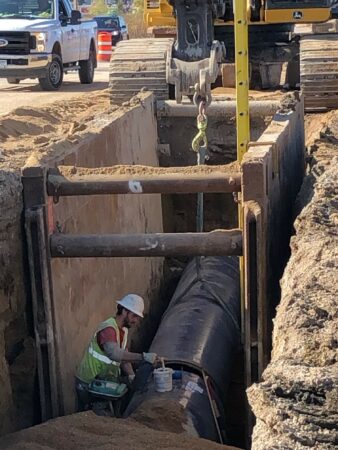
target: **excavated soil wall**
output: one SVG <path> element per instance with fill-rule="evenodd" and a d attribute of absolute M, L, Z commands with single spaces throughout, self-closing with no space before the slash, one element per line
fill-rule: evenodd
<path fill-rule="evenodd" d="M 337 429 L 338 417 L 338 351 L 337 338 L 338 334 L 337 291 L 338 200 L 337 180 L 338 117 L 334 111 L 326 117 L 326 123 L 321 132 L 321 139 L 317 138 L 309 150 L 310 172 L 305 179 L 297 201 L 298 215 L 294 223 L 295 233 L 291 241 L 291 256 L 281 281 L 282 296 L 274 323 L 273 342 L 273 349 L 271 361 L 264 373 L 262 382 L 254 385 L 248 390 L 249 401 L 257 420 L 253 435 L 253 450 L 272 449 L 337 449 L 338 437 Z M 309 125 L 309 131 L 313 137 L 314 129 L 318 133 L 323 123 L 314 119 Z"/>
<path fill-rule="evenodd" d="M 133 104 L 112 111 L 108 111 L 108 101 L 105 96 L 90 99 L 80 98 L 68 105 L 58 104 L 37 110 L 22 108 L 3 118 L 0 124 L 2 136 L 2 169 L 0 173 L 1 204 L 0 235 L 1 260 L 0 283 L 0 380 L 1 384 L 0 407 L 0 434 L 34 424 L 34 411 L 38 410 L 38 397 L 36 387 L 36 374 L 30 293 L 23 227 L 23 206 L 20 170 L 24 164 L 31 166 L 53 167 L 60 164 L 96 167 L 118 164 L 133 164 L 158 165 L 157 154 L 157 134 L 152 97 L 148 94 L 135 100 Z M 91 334 L 98 322 L 113 314 L 116 300 L 127 292 L 136 291 L 145 297 L 147 311 L 158 293 L 163 267 L 163 259 L 125 258 L 126 259 L 52 260 L 53 301 L 54 299 L 56 353 L 59 381 L 63 402 L 62 407 L 66 413 L 74 410 L 73 374 Z M 139 196 L 119 196 L 63 198 L 53 208 L 53 222 L 66 233 L 134 232 L 162 232 L 161 200 L 159 196 Z M 134 340 L 138 340 L 144 331 L 133 335 Z"/>

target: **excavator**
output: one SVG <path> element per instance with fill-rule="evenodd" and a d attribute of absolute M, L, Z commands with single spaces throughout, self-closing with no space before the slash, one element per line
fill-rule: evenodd
<path fill-rule="evenodd" d="M 234 17 L 232 0 L 145 0 L 145 15 L 146 24 L 157 30 L 156 36 L 161 35 L 161 30 L 170 30 L 171 37 L 136 39 L 122 42 L 112 56 L 110 71 L 110 90 L 112 103 L 120 104 L 128 100 L 141 89 L 152 90 L 159 100 L 174 99 L 180 104 L 184 95 L 196 100 L 203 99 L 209 104 L 211 100 L 211 88 L 220 74 L 220 66 L 234 63 L 235 58 L 233 25 Z M 280 81 L 280 72 L 284 67 L 285 79 L 284 83 L 291 88 L 301 86 L 305 97 L 305 106 L 309 109 L 325 109 L 338 107 L 338 41 L 337 34 L 310 34 L 301 39 L 295 31 L 295 26 L 301 24 L 322 24 L 338 17 L 338 13 L 334 6 L 334 0 L 249 0 L 248 7 L 249 33 L 250 87 L 262 89 L 276 88 Z"/>

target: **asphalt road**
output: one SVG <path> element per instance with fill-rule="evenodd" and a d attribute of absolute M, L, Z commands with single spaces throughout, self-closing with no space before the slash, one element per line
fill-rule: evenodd
<path fill-rule="evenodd" d="M 44 105 L 59 100 L 67 100 L 82 93 L 105 89 L 108 87 L 109 70 L 109 63 L 100 63 L 95 73 L 94 83 L 89 85 L 79 83 L 79 77 L 77 73 L 65 74 L 63 84 L 60 90 L 55 92 L 46 92 L 41 90 L 37 80 L 22 80 L 19 85 L 11 85 L 7 83 L 6 79 L 0 79 L 0 115 L 5 114 L 18 107 L 26 106 L 35 107 Z"/>

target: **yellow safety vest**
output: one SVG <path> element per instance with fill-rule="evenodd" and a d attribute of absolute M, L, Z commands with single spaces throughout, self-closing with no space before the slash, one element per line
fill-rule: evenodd
<path fill-rule="evenodd" d="M 120 374 L 120 362 L 114 361 L 112 360 L 102 351 L 97 342 L 97 334 L 104 329 L 111 326 L 115 330 L 118 344 L 120 345 L 120 331 L 118 326 L 114 317 L 112 317 L 99 324 L 99 325 L 95 332 L 83 357 L 77 372 L 77 377 L 84 382 L 89 383 L 95 378 L 116 381 Z M 123 328 L 124 332 L 124 336 L 121 348 L 125 349 L 127 345 L 128 332 L 127 328 Z"/>

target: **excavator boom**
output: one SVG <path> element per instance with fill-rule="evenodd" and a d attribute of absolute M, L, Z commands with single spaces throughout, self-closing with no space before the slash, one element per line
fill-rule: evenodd
<path fill-rule="evenodd" d="M 224 59 L 225 52 L 220 43 L 214 40 L 214 21 L 224 15 L 225 11 L 226 0 L 170 0 L 169 3 L 172 9 L 172 13 L 176 18 L 176 39 L 174 44 L 172 39 L 152 40 L 135 40 L 128 42 L 122 42 L 114 53 L 111 60 L 110 82 L 111 98 L 114 103 L 120 103 L 127 100 L 142 87 L 148 87 L 156 93 L 157 90 L 161 92 L 161 99 L 169 98 L 169 86 L 174 87 L 174 96 L 177 102 L 181 102 L 184 95 L 194 97 L 199 101 L 204 99 L 207 103 L 211 103 L 211 84 L 217 80 L 220 65 Z M 121 73 L 121 64 L 123 60 L 124 69 Z"/>
<path fill-rule="evenodd" d="M 233 26 L 234 14 L 232 0 L 145 0 L 145 19 L 156 38 L 156 26 L 160 27 L 163 37 L 163 27 L 171 29 L 170 37 L 158 40 L 139 39 L 120 43 L 113 55 L 111 62 L 110 87 L 112 103 L 120 103 L 128 100 L 142 88 L 154 91 L 159 99 L 175 98 L 179 104 L 185 95 L 211 101 L 211 84 L 216 81 L 221 63 L 228 64 L 232 71 L 235 57 Z M 333 0 L 248 0 L 250 74 L 250 84 L 253 89 L 270 89 L 280 87 L 282 72 L 285 68 L 285 80 L 281 83 L 295 89 L 300 85 L 304 93 L 305 105 L 308 109 L 315 107 L 321 109 L 338 107 L 338 63 L 335 51 L 330 42 L 336 36 L 315 35 L 299 37 L 295 31 L 295 25 L 307 23 L 318 24 L 324 23 L 336 16 Z M 224 86 L 234 87 L 224 77 Z"/>

